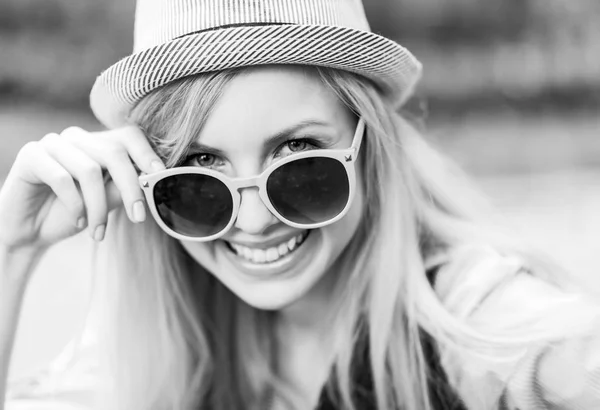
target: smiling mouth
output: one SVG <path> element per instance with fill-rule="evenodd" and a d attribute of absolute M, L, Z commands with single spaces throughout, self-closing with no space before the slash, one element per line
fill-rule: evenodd
<path fill-rule="evenodd" d="M 310 231 L 307 230 L 275 246 L 266 249 L 252 248 L 226 241 L 225 242 L 230 250 L 239 257 L 249 262 L 256 264 L 267 264 L 275 262 L 290 254 L 294 253 L 305 241 Z"/>

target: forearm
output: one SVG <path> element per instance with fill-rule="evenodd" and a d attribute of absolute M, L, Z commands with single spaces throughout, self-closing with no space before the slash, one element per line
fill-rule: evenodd
<path fill-rule="evenodd" d="M 4 402 L 7 379 L 13 345 L 19 319 L 22 301 L 31 272 L 44 252 L 40 250 L 34 251 L 33 250 L 13 252 L 0 248 L 0 410 L 4 410 Z"/>

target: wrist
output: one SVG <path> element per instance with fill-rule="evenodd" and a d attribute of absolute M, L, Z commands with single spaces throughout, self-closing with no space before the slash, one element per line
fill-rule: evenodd
<path fill-rule="evenodd" d="M 32 273 L 40 259 L 45 254 L 46 248 L 42 247 L 16 247 L 0 246 L 0 275 L 5 285 L 11 283 L 15 285 L 26 285 Z"/>

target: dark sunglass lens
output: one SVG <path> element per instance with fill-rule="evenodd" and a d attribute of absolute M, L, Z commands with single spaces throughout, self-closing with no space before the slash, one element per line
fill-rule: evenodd
<path fill-rule="evenodd" d="M 272 204 L 279 213 L 290 221 L 301 224 L 312 224 L 327 221 L 337 216 L 345 207 L 349 199 L 350 190 L 348 176 L 344 166 L 340 161 L 331 158 L 321 157 L 311 157 L 293 161 L 282 166 L 274 171 L 270 176 L 267 182 L 267 192 Z"/>
<path fill-rule="evenodd" d="M 153 192 L 154 198 L 158 212 L 165 224 L 174 231 L 180 234 L 193 237 L 206 237 L 216 234 L 226 227 L 230 220 L 233 210 L 233 201 L 231 193 L 225 184 L 212 176 L 197 174 L 182 174 L 167 177 L 159 181 L 155 186 Z"/>

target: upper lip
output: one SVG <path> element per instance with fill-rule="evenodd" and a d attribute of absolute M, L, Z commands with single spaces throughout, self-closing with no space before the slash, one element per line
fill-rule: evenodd
<path fill-rule="evenodd" d="M 304 231 L 300 231 L 292 233 L 286 235 L 282 235 L 268 239 L 264 241 L 248 241 L 233 239 L 226 239 L 226 241 L 232 244 L 244 246 L 250 248 L 267 249 L 288 241 L 292 238 L 304 233 Z"/>

